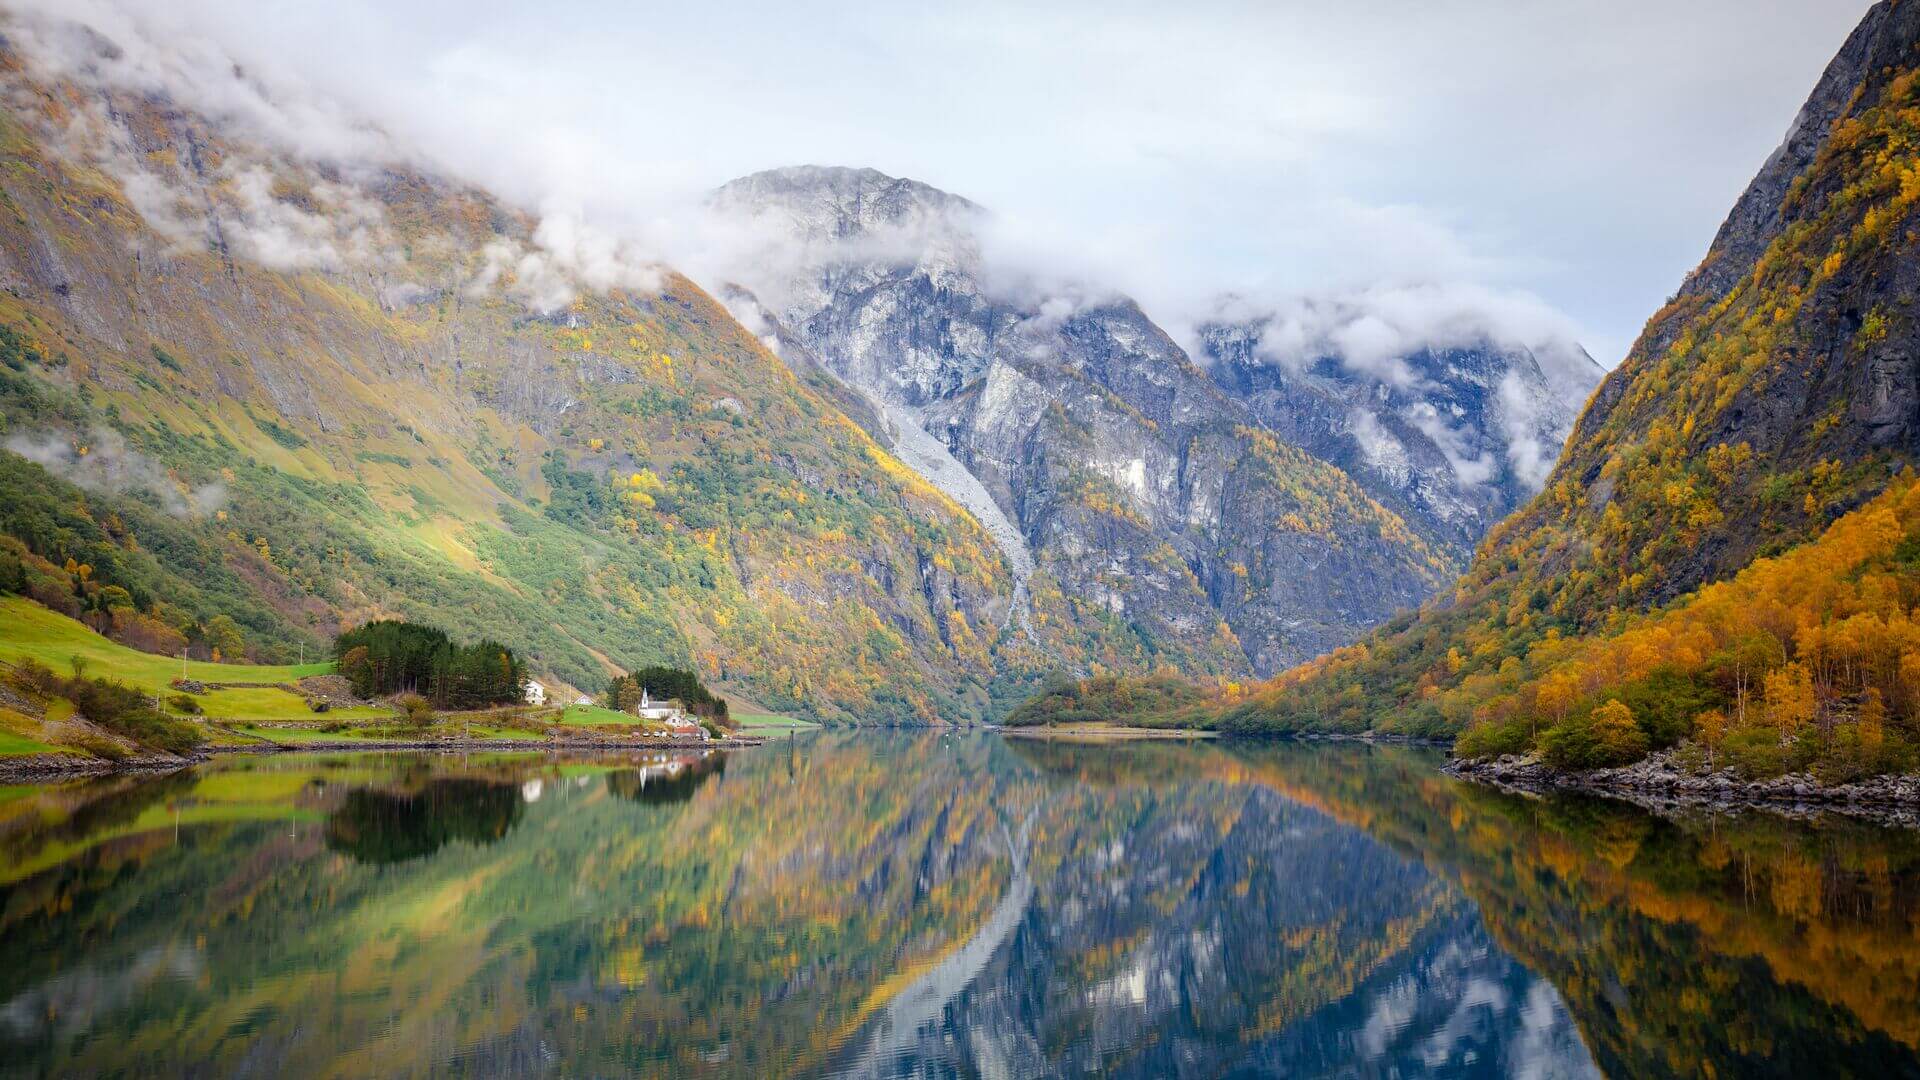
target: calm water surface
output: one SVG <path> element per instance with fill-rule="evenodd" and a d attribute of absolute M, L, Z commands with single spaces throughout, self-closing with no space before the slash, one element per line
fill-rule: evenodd
<path fill-rule="evenodd" d="M 726 756 L 594 758 L 361 755 L 229 759 L 176 776 L 0 791 L 0 1074 L 294 1075 L 1025 1076 L 1057 1075 L 1920 1076 L 1920 842 L 1911 834 L 1758 815 L 1662 819 L 1600 800 L 1523 800 L 1446 780 L 1426 754 L 1386 749 L 1230 745 L 1073 747 L 969 736 L 815 736 Z"/>

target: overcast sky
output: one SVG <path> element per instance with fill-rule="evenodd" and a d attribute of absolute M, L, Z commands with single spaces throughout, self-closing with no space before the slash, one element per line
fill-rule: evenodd
<path fill-rule="evenodd" d="M 1090 267 L 1170 317 L 1218 293 L 1317 291 L 1378 282 L 1469 282 L 1533 292 L 1570 317 L 1595 356 L 1610 367 L 1704 249 L 1732 201 L 1778 142 L 1822 68 L 1869 5 L 1865 0 L 1362 0 L 1257 3 L 865 4 L 408 1 L 173 0 L 149 16 L 218 41 L 248 63 L 284 70 L 345 99 L 439 161 L 524 201 L 569 200 L 602 217 L 643 220 L 674 200 L 759 168 L 798 163 L 866 165 L 927 181 L 985 204 L 1072 267 Z"/>

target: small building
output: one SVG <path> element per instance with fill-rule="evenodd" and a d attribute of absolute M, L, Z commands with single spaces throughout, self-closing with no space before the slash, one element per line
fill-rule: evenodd
<path fill-rule="evenodd" d="M 544 705 L 547 700 L 547 688 L 538 680 L 528 679 L 524 688 L 524 699 L 527 704 L 534 705 Z"/>
<path fill-rule="evenodd" d="M 651 698 L 648 692 L 643 688 L 641 702 L 634 708 L 634 714 L 642 719 L 667 722 L 670 726 L 674 718 L 684 718 L 684 713 L 678 703 L 673 701 L 657 701 Z"/>
<path fill-rule="evenodd" d="M 574 704 L 578 706 L 590 706 L 594 704 L 591 698 L 584 694 L 577 697 Z"/>
<path fill-rule="evenodd" d="M 689 738 L 705 741 L 709 738 L 708 732 L 698 721 L 681 714 L 666 720 L 669 732 L 676 737 Z"/>

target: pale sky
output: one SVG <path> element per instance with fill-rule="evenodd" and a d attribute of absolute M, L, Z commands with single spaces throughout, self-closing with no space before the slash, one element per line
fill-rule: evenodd
<path fill-rule="evenodd" d="M 277 2 L 273 0 L 173 0 L 140 16 L 219 43 L 245 63 L 296 77 L 366 113 L 433 160 L 531 205 L 564 200 L 606 220 L 640 222 L 738 174 L 790 163 L 865 165 L 923 180 L 983 203 L 1069 269 L 1097 273 L 1169 321 L 1223 291 L 1281 294 L 1397 282 L 1470 283 L 1534 294 L 1568 317 L 1597 359 L 1610 367 L 1702 253 L 1733 200 L 1781 138 L 1819 73 L 1869 5 L 1865 0 L 1349 0 L 1343 2 L 966 4 L 674 3 Z"/>

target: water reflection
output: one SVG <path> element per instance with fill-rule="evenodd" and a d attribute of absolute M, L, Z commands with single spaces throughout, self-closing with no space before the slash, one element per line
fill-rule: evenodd
<path fill-rule="evenodd" d="M 372 788 L 347 791 L 343 804 L 326 818 L 325 843 L 330 850 L 345 853 L 360 862 L 374 864 L 399 863 L 431 854 L 455 839 L 479 846 L 498 842 L 519 822 L 523 806 L 521 784 L 463 777 L 430 780 L 416 790 L 398 792 Z"/>
<path fill-rule="evenodd" d="M 638 803 L 660 805 L 687 801 L 710 777 L 725 772 L 726 758 L 724 752 L 676 754 L 609 773 L 606 780 L 609 790 L 619 797 Z"/>
<path fill-rule="evenodd" d="M 353 755 L 227 761 L 170 778 L 58 787 L 0 802 L 0 1073 L 165 1072 L 775 1075 L 1593 1075 L 1911 1075 L 1920 1038 L 1920 846 L 1906 833 L 1760 817 L 1663 820 L 1600 801 L 1519 799 L 1447 781 L 1421 753 L 1343 748 L 1240 746 L 1063 747 L 972 736 L 812 736 L 756 751 L 571 760 Z"/>

